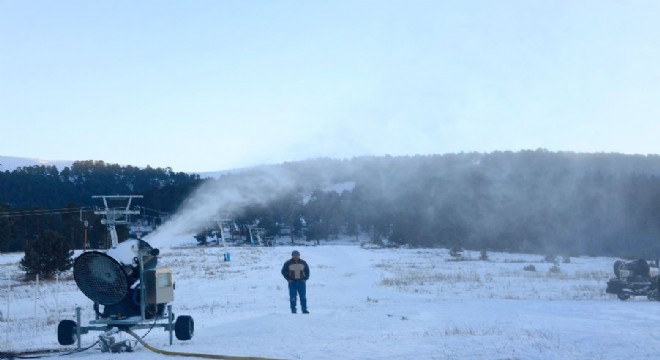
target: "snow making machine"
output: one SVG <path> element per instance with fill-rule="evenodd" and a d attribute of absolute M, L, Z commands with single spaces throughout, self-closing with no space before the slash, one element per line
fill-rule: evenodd
<path fill-rule="evenodd" d="M 660 279 L 658 265 L 658 260 L 650 263 L 643 259 L 638 259 L 629 261 L 616 260 L 613 267 L 615 277 L 610 279 L 607 284 L 606 293 L 612 294 L 616 295 L 619 299 L 624 301 L 636 296 L 645 296 L 650 300 L 660 301 Z"/>
<path fill-rule="evenodd" d="M 192 317 L 186 315 L 178 316 L 175 322 L 172 306 L 167 304 L 172 301 L 175 287 L 171 269 L 157 267 L 159 250 L 151 247 L 145 240 L 131 239 L 118 244 L 105 252 L 99 251 L 89 251 L 83 253 L 75 259 L 73 269 L 74 279 L 79 288 L 94 304 L 95 319 L 89 322 L 90 326 L 81 326 L 80 308 L 76 308 L 76 320 L 62 320 L 58 326 L 58 340 L 61 345 L 72 345 L 77 341 L 79 350 L 81 346 L 80 335 L 93 331 L 103 331 L 99 341 L 102 352 L 115 352 L 132 351 L 134 345 L 128 340 L 116 341 L 114 335 L 122 331 L 131 332 L 135 329 L 147 329 L 161 327 L 168 331 L 171 345 L 173 332 L 178 340 L 190 340 L 194 332 L 194 322 Z"/>

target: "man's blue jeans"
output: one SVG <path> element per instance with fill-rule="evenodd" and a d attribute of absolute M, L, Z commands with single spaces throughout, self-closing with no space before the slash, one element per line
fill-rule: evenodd
<path fill-rule="evenodd" d="M 296 311 L 297 294 L 300 296 L 300 302 L 302 310 L 305 311 L 307 310 L 306 291 L 306 285 L 305 281 L 301 280 L 295 280 L 288 283 L 290 299 L 290 307 L 292 312 Z"/>

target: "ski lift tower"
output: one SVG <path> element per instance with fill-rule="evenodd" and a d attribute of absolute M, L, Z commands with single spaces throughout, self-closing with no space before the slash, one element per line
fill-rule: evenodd
<path fill-rule="evenodd" d="M 249 233 L 251 244 L 252 247 L 257 246 L 263 244 L 262 237 L 262 236 L 265 232 L 265 229 L 257 226 L 260 220 L 256 220 L 253 225 L 246 225 L 247 228 Z"/>
<path fill-rule="evenodd" d="M 220 229 L 220 235 L 223 247 L 224 253 L 224 261 L 230 261 L 230 254 L 227 250 L 224 232 L 225 225 L 229 226 L 232 222 L 231 213 L 220 213 L 216 219 L 218 225 Z"/>
<path fill-rule="evenodd" d="M 107 226 L 112 242 L 111 247 L 115 247 L 119 243 L 115 225 L 125 225 L 130 224 L 129 215 L 140 214 L 139 209 L 131 209 L 131 203 L 134 198 L 143 198 L 143 195 L 103 195 L 99 196 L 92 196 L 93 199 L 102 199 L 105 208 L 97 208 L 94 212 L 95 214 L 105 216 L 101 221 L 101 223 Z M 111 207 L 108 202 L 110 201 L 115 204 L 120 202 L 126 204 L 125 206 L 117 207 Z"/>

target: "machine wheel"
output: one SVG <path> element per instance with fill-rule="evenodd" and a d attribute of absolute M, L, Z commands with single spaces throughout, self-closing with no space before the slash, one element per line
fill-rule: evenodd
<path fill-rule="evenodd" d="M 618 295 L 617 293 L 617 297 L 621 300 L 624 301 L 629 299 L 631 297 L 628 295 L 619 293 Z"/>
<path fill-rule="evenodd" d="M 194 333 L 194 321 L 192 317 L 187 315 L 183 315 L 176 318 L 174 329 L 176 338 L 183 341 L 191 339 Z"/>
<path fill-rule="evenodd" d="M 76 339 L 76 333 L 77 325 L 75 321 L 71 320 L 61 320 L 58 326 L 58 341 L 60 345 L 71 345 L 75 343 Z"/>
<path fill-rule="evenodd" d="M 617 260 L 616 262 L 615 260 L 613 267 L 613 271 L 616 277 L 619 278 L 620 276 L 620 271 L 624 266 L 625 263 L 623 261 L 619 260 Z"/>

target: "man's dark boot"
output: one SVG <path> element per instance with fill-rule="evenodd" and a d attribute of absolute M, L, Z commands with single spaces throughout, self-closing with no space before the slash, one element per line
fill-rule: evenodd
<path fill-rule="evenodd" d="M 294 309 L 292 309 L 291 312 L 292 314 L 296 314 L 298 312 Z"/>
<path fill-rule="evenodd" d="M 309 314 L 309 311 L 307 309 L 303 309 L 302 312 L 304 314 Z"/>

